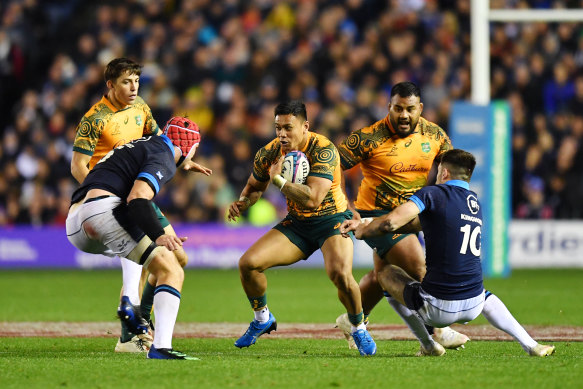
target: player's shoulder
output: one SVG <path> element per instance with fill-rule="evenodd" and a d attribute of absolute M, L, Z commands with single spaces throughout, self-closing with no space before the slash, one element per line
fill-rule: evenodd
<path fill-rule="evenodd" d="M 420 116 L 419 121 L 419 132 L 424 135 L 428 136 L 432 136 L 439 135 L 447 138 L 447 135 L 445 131 L 439 125 L 428 120 Z"/>
<path fill-rule="evenodd" d="M 138 109 L 142 109 L 146 108 L 149 109 L 149 107 L 148 105 L 142 97 L 138 96 L 137 95 L 134 103 L 133 106 Z"/>
<path fill-rule="evenodd" d="M 351 132 L 349 136 L 341 143 L 340 147 L 345 147 L 352 150 L 362 147 L 366 149 L 374 148 L 378 147 L 385 142 L 391 139 L 392 134 L 387 123 L 389 117 L 385 117 L 370 125 Z"/>
<path fill-rule="evenodd" d="M 88 110 L 84 116 L 84 118 L 93 119 L 100 118 L 104 118 L 114 113 L 110 106 L 106 101 L 104 97 L 97 102 Z"/>
<path fill-rule="evenodd" d="M 335 147 L 333 143 L 325 135 L 310 131 L 308 132 L 309 136 L 308 142 L 311 143 L 318 145 L 320 147 Z"/>

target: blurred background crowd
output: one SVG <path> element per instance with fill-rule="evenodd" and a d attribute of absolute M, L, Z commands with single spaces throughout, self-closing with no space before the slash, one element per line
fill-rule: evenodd
<path fill-rule="evenodd" d="M 79 0 L 2 0 L 0 10 L 0 224 L 64 225 L 71 193 L 77 186 L 69 171 L 75 129 L 82 116 L 104 93 L 103 67 L 113 58 L 127 56 L 143 65 L 139 95 L 146 99 L 160 127 L 173 115 L 187 115 L 198 123 L 204 134 L 197 161 L 213 169 L 212 177 L 179 174 L 155 199 L 172 223 L 224 221 L 226 206 L 237 198 L 251 171 L 255 150 L 274 138 L 273 109 L 277 102 L 292 98 L 305 101 L 311 128 L 338 143 L 351 132 L 386 116 L 389 90 L 395 83 L 409 79 L 422 87 L 423 116 L 447 130 L 451 102 L 470 99 L 470 0 L 292 0 L 136 0 L 91 2 Z M 492 99 L 508 99 L 512 110 L 512 206 L 513 218 L 583 218 L 583 23 L 493 23 L 491 31 Z M 285 214 L 284 197 L 272 188 L 265 193 L 266 201 L 253 207 L 246 220 L 257 224 L 268 223 Z M 491 8 L 514 8 L 583 7 L 583 1 L 491 0 Z M 351 169 L 347 188 L 352 195 L 359 182 L 359 171 Z"/>

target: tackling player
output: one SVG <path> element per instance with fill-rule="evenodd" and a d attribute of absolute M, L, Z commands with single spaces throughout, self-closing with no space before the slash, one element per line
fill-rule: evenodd
<path fill-rule="evenodd" d="M 401 268 L 394 265 L 387 266 L 376 275 L 380 285 L 398 301 L 417 314 L 412 317 L 431 326 L 441 327 L 456 323 L 466 323 L 474 319 L 481 313 L 495 327 L 504 331 L 517 340 L 525 351 L 532 356 L 547 356 L 554 353 L 555 347 L 538 344 L 513 317 L 499 298 L 484 289 L 480 256 L 481 246 L 482 216 L 481 206 L 476 194 L 469 190 L 469 184 L 476 162 L 473 155 L 459 148 L 442 153 L 438 167 L 436 184 L 422 188 L 388 214 L 365 222 L 354 220 L 344 222 L 341 229 L 344 234 L 354 231 L 356 239 L 368 239 L 398 232 L 403 228 L 407 231 L 424 231 L 426 246 L 426 273 L 421 283 L 414 279 Z M 422 339 L 422 349 L 418 355 L 445 355 L 445 349 L 433 341 L 428 333 Z"/>
<path fill-rule="evenodd" d="M 289 213 L 283 220 L 251 246 L 240 259 L 239 268 L 242 285 L 254 312 L 255 317 L 248 329 L 235 343 L 236 348 L 248 347 L 256 342 L 258 337 L 277 328 L 276 320 L 268 308 L 266 295 L 267 281 L 264 271 L 272 267 L 290 265 L 308 257 L 317 249 L 321 249 L 327 274 L 338 290 L 338 297 L 347 310 L 351 334 L 361 355 L 375 355 L 376 345 L 366 329 L 362 310 L 360 291 L 352 273 L 353 244 L 352 239 L 341 237 L 339 229 L 342 222 L 351 218 L 351 213 L 347 209 L 347 201 L 340 187 L 341 173 L 337 149 L 326 137 L 309 131 L 305 105 L 299 101 L 279 104 L 275 109 L 275 127 L 277 138 L 258 151 L 255 157 L 253 170 L 239 200 L 230 205 L 228 218 L 233 221 L 258 200 L 271 182 L 286 196 Z M 295 150 L 303 151 L 311 165 L 306 184 L 288 182 L 280 175 L 284 154 Z"/>
<path fill-rule="evenodd" d="M 169 234 L 164 230 L 152 205 L 151 199 L 159 192 L 160 188 L 173 177 L 178 167 L 187 170 L 198 170 L 192 160 L 200 141 L 200 134 L 196 125 L 186 118 L 173 118 L 165 128 L 165 135 L 145 137 L 132 141 L 114 149 L 100 160 L 87 176 L 80 187 L 73 194 L 66 226 L 68 239 L 76 247 L 85 252 L 113 256 L 118 255 L 145 267 L 149 272 L 155 286 L 154 297 L 154 308 L 157 326 L 152 344 L 146 357 L 156 359 L 198 359 L 172 349 L 172 336 L 180 302 L 184 271 L 173 252 L 181 247 L 186 238 L 179 238 L 174 234 Z M 147 333 L 147 323 L 141 316 L 139 311 L 126 296 L 122 296 L 118 316 L 134 334 Z"/>
<path fill-rule="evenodd" d="M 379 216 L 387 213 L 400 204 L 406 202 L 411 195 L 427 184 L 429 175 L 435 175 L 434 159 L 453 146 L 443 129 L 421 117 L 423 106 L 421 102 L 419 88 L 411 82 L 402 82 L 393 86 L 390 95 L 389 112 L 386 117 L 368 127 L 355 131 L 338 146 L 342 169 L 347 170 L 359 164 L 364 177 L 360 185 L 355 203 L 354 219 L 359 221 L 361 216 L 365 218 Z M 387 234 L 381 237 L 364 240 L 373 250 L 374 269 L 360 280 L 360 288 L 363 300 L 363 308 L 366 319 L 373 308 L 383 296 L 383 291 L 376 279 L 376 273 L 390 264 L 397 265 L 417 280 L 421 280 L 425 273 L 424 250 L 415 234 Z M 464 344 L 469 338 L 449 328 L 435 330 L 434 338 L 445 347 L 456 348 Z M 425 330 L 416 328 L 410 320 L 411 312 L 389 295 L 385 293 L 390 304 L 407 324 L 419 340 Z M 347 333 L 346 315 L 341 315 L 336 321 L 352 347 L 351 340 Z M 432 333 L 434 328 L 428 328 Z"/>

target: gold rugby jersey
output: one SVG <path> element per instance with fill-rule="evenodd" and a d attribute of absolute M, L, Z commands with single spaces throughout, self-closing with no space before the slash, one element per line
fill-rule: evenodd
<path fill-rule="evenodd" d="M 317 209 L 313 210 L 302 209 L 301 206 L 287 198 L 287 205 L 289 214 L 299 219 L 303 219 L 320 216 L 332 215 L 340 212 L 344 212 L 347 208 L 347 201 L 345 196 L 341 189 L 341 170 L 338 151 L 332 142 L 322 135 L 311 132 L 308 132 L 308 140 L 304 148 L 300 150 L 306 155 L 310 165 L 310 171 L 308 176 L 314 176 L 326 178 L 332 181 L 332 185 L 329 191 L 320 205 Z M 276 138 L 257 152 L 254 160 L 253 177 L 259 181 L 264 182 L 269 180 L 269 169 L 283 154 L 280 141 Z"/>
<path fill-rule="evenodd" d="M 119 110 L 115 108 L 104 95 L 101 100 L 93 106 L 83 117 L 77 128 L 73 150 L 93 157 L 89 161 L 89 170 L 93 168 L 98 161 L 114 148 L 147 135 L 154 135 L 158 133 L 159 128 L 149 107 L 142 98 L 138 96 L 134 104 L 124 109 Z"/>
<path fill-rule="evenodd" d="M 414 132 L 405 138 L 400 138 L 393 129 L 388 116 L 370 126 L 355 131 L 338 146 L 342 168 L 346 171 L 359 163 L 364 177 L 360 185 L 355 206 L 358 210 L 390 210 L 408 200 L 410 196 L 422 187 L 426 185 L 429 172 L 435 158 L 453 147 L 445 131 L 437 125 L 421 117 Z"/>

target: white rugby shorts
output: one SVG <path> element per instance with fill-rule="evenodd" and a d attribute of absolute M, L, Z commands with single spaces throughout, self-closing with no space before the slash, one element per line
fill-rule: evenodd
<path fill-rule="evenodd" d="M 456 323 L 465 324 L 475 319 L 482 311 L 485 299 L 485 291 L 477 296 L 463 300 L 443 300 L 435 297 L 425 292 L 423 288 L 419 287 L 419 294 L 424 304 L 416 311 L 425 323 L 432 326 L 440 328 Z"/>
<path fill-rule="evenodd" d="M 129 259 L 146 267 L 150 262 L 158 248 L 144 233 L 137 241 L 120 223 L 114 215 L 114 209 L 123 202 L 119 197 L 111 196 L 71 206 L 66 222 L 67 239 L 80 250 L 89 253 L 106 255 L 111 257 L 118 256 Z"/>

